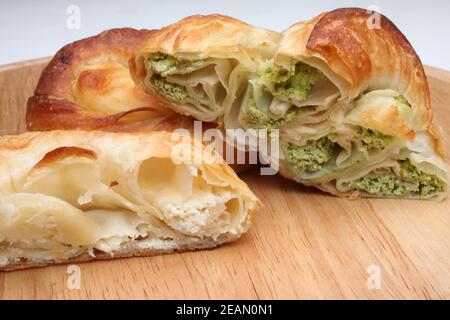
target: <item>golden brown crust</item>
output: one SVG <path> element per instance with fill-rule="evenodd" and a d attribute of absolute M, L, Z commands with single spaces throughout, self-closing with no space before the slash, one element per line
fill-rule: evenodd
<path fill-rule="evenodd" d="M 377 24 L 370 25 L 374 13 L 358 8 L 344 8 L 325 13 L 309 21 L 296 24 L 283 32 L 284 37 L 277 55 L 319 59 L 326 62 L 331 71 L 346 82 L 343 95 L 352 99 L 366 90 L 385 89 L 390 88 L 402 94 L 413 107 L 416 121 L 415 126 L 416 130 L 425 130 L 431 122 L 430 97 L 426 76 L 421 61 L 407 39 L 389 19 L 379 13 L 379 28 Z"/>
<path fill-rule="evenodd" d="M 119 28 L 102 32 L 98 35 L 80 40 L 67 45 L 57 52 L 43 72 L 35 91 L 35 95 L 51 96 L 71 100 L 72 98 L 71 85 L 74 69 L 79 67 L 84 64 L 89 59 L 101 56 L 106 54 L 113 55 L 113 59 L 120 61 L 128 61 L 129 58 L 140 45 L 145 38 L 154 31 L 152 30 L 138 30 L 130 28 Z"/>
<path fill-rule="evenodd" d="M 415 134 L 408 124 L 402 117 L 395 105 L 390 107 L 389 107 L 383 115 L 383 117 L 379 117 L 379 111 L 374 108 L 367 108 L 361 112 L 359 116 L 360 124 L 364 127 L 368 128 L 373 127 L 382 133 L 387 134 L 393 136 L 400 136 L 406 139 L 410 140 L 414 140 Z"/>
<path fill-rule="evenodd" d="M 160 131 L 172 131 L 178 128 L 193 130 L 194 118 L 177 114 L 168 108 L 168 102 L 157 95 L 150 95 L 145 93 L 140 86 L 135 85 L 131 77 L 128 64 L 130 58 L 146 39 L 156 31 L 149 30 L 137 30 L 129 28 L 122 28 L 106 31 L 96 36 L 77 41 L 62 48 L 53 58 L 43 72 L 36 88 L 35 93 L 28 101 L 26 120 L 28 130 L 32 131 L 65 130 L 100 130 L 118 132 Z M 242 171 L 250 167 L 243 165 L 232 165 L 235 170 Z M 207 124 L 206 128 L 212 127 Z"/>
<path fill-rule="evenodd" d="M 31 170 L 42 168 L 40 167 L 46 167 L 51 164 L 62 160 L 69 157 L 82 157 L 95 160 L 97 159 L 97 155 L 94 151 L 78 147 L 59 147 L 45 154 L 45 155 Z"/>
<path fill-rule="evenodd" d="M 415 137 L 415 132 L 409 123 L 405 119 L 399 111 L 395 103 L 393 103 L 382 108 L 378 103 L 369 101 L 364 103 L 364 108 L 358 108 L 348 115 L 346 119 L 350 123 L 367 128 L 374 129 L 384 134 L 403 138 L 412 141 Z"/>
<path fill-rule="evenodd" d="M 280 39 L 280 34 L 267 29 L 257 28 L 237 19 L 219 14 L 197 15 L 187 17 L 177 22 L 150 34 L 136 54 L 134 58 L 130 59 L 130 68 L 133 78 L 138 83 L 142 83 L 146 76 L 147 72 L 144 66 L 145 57 L 152 53 L 163 53 L 192 60 L 209 58 L 230 59 L 236 60 L 250 70 L 256 70 L 260 63 L 272 58 Z M 150 89 L 145 89 L 149 96 L 175 110 L 179 110 L 174 104 Z"/>
<path fill-rule="evenodd" d="M 147 30 L 137 30 L 130 28 L 121 28 L 106 31 L 96 36 L 77 41 L 62 48 L 53 58 L 43 72 L 36 88 L 34 95 L 29 99 L 26 119 L 28 129 L 34 131 L 61 129 L 85 129 L 90 130 L 104 128 L 122 131 L 132 130 L 134 126 L 119 121 L 126 115 L 136 112 L 148 112 L 144 118 L 148 119 L 170 112 L 165 107 L 144 93 L 133 83 L 128 70 L 128 61 L 131 56 L 148 36 L 155 31 Z M 115 112 L 118 108 L 122 112 Z"/>
<path fill-rule="evenodd" d="M 257 28 L 237 19 L 219 14 L 212 14 L 210 15 L 196 15 L 187 17 L 175 23 L 153 33 L 149 35 L 143 46 L 139 51 L 137 55 L 147 53 L 162 52 L 168 54 L 175 55 L 179 53 L 188 54 L 199 54 L 203 58 L 207 57 L 232 58 L 245 62 L 249 59 L 261 62 L 267 58 L 271 58 L 274 52 L 274 49 L 279 40 L 280 36 L 278 33 L 265 29 Z"/>
<path fill-rule="evenodd" d="M 172 119 L 172 130 L 176 128 L 174 119 L 179 119 L 182 123 L 186 123 L 188 119 L 180 117 L 172 113 L 162 113 L 158 110 L 151 107 L 136 108 L 131 110 L 109 115 L 83 110 L 80 106 L 67 100 L 54 99 L 46 96 L 33 96 L 28 100 L 27 119 L 28 130 L 33 131 L 43 131 L 63 129 L 68 130 L 76 129 L 85 130 L 127 131 L 156 130 L 160 126 L 164 119 L 168 118 Z M 123 121 L 128 115 L 144 113 L 142 120 L 137 122 Z M 167 131 L 171 128 L 166 126 Z M 190 118 L 190 123 L 194 120 Z"/>

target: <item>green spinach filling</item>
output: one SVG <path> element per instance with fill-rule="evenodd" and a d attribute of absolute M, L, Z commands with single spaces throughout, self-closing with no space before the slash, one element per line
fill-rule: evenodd
<path fill-rule="evenodd" d="M 190 97 L 185 87 L 177 84 L 168 82 L 163 77 L 157 76 L 153 78 L 153 84 L 155 89 L 165 97 L 171 100 L 181 103 L 185 104 L 187 103 L 194 104 L 197 102 L 191 97 Z"/>
<path fill-rule="evenodd" d="M 390 172 L 381 174 L 374 172 L 356 180 L 350 182 L 350 186 L 353 186 L 361 190 L 374 194 L 390 194 L 399 196 L 408 195 L 415 195 L 426 196 L 441 192 L 444 190 L 444 185 L 442 181 L 435 176 L 426 173 L 413 166 L 409 160 L 399 161 L 400 167 L 400 176 L 396 175 L 392 169 Z"/>
<path fill-rule="evenodd" d="M 302 172 L 315 172 L 320 170 L 324 164 L 328 162 L 332 158 L 338 147 L 338 144 L 334 142 L 327 136 L 316 140 L 310 140 L 304 146 L 300 146 L 290 143 L 286 144 L 284 152 L 288 163 L 299 171 Z"/>
<path fill-rule="evenodd" d="M 279 117 L 274 114 L 269 110 L 265 111 L 257 107 L 256 103 L 253 97 L 250 97 L 248 103 L 247 110 L 243 117 L 243 121 L 250 127 L 256 129 L 271 129 L 278 128 L 290 121 L 294 119 L 299 113 L 299 109 L 295 107 L 291 107 L 283 116 Z"/>
<path fill-rule="evenodd" d="M 358 127 L 358 132 L 361 138 L 363 146 L 369 151 L 376 149 L 377 150 L 381 150 L 391 143 L 393 139 L 392 136 L 386 135 L 378 131 L 361 127 Z"/>
<path fill-rule="evenodd" d="M 320 72 L 316 69 L 302 62 L 297 63 L 292 65 L 290 70 L 288 70 L 275 66 L 268 67 L 262 72 L 261 77 L 266 81 L 274 83 L 274 91 L 272 92 L 274 96 L 279 96 L 286 97 L 290 100 L 294 99 L 298 101 L 303 101 L 307 99 L 313 86 L 319 77 Z"/>
<path fill-rule="evenodd" d="M 214 107 L 213 102 L 206 104 L 190 96 L 185 86 L 167 81 L 165 77 L 169 75 L 182 74 L 187 73 L 202 67 L 205 63 L 205 60 L 197 60 L 191 61 L 185 60 L 181 60 L 172 56 L 164 54 L 153 54 L 146 59 L 145 67 L 151 76 L 150 82 L 151 82 L 156 90 L 167 99 L 178 103 L 209 107 Z"/>
<path fill-rule="evenodd" d="M 170 55 L 159 53 L 151 55 L 146 59 L 146 69 L 163 76 L 178 74 L 184 74 L 194 70 L 200 68 L 205 65 L 206 59 L 190 60 L 182 60 L 177 58 Z"/>

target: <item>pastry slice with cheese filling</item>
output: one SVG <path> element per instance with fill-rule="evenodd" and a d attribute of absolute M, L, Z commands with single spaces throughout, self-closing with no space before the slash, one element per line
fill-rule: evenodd
<path fill-rule="evenodd" d="M 201 144 L 190 139 L 165 132 L 137 134 L 71 131 L 32 132 L 17 136 L 7 136 L 0 139 L 0 268 L 7 270 L 74 261 L 81 261 L 211 248 L 238 238 L 250 228 L 252 214 L 261 204 L 255 196 L 218 155 L 203 148 Z M 193 161 L 189 154 L 202 155 L 201 161 Z"/>

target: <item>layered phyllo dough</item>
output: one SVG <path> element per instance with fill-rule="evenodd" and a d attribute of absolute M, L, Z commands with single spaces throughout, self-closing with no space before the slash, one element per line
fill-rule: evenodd
<path fill-rule="evenodd" d="M 449 178 L 446 164 L 439 152 L 434 132 L 423 131 L 415 132 L 408 123 L 412 117 L 412 109 L 404 97 L 392 90 L 375 90 L 361 96 L 351 103 L 336 103 L 329 112 L 329 117 L 317 123 L 299 123 L 295 121 L 281 129 L 281 160 L 282 174 L 304 184 L 316 186 L 331 193 L 351 197 L 362 196 L 424 198 L 432 198 L 441 199 L 447 194 Z"/>
<path fill-rule="evenodd" d="M 112 133 L 73 131 L 53 131 L 44 133 L 39 132 L 3 137 L 0 142 L 0 269 L 11 269 L 65 262 L 128 256 L 157 254 L 169 252 L 211 248 L 236 239 L 249 229 L 252 215 L 260 203 L 248 188 L 223 161 L 217 154 L 205 151 L 200 144 L 187 138 L 164 132 L 139 134 Z M 194 154 L 203 154 L 203 160 L 199 162 L 183 155 L 180 150 L 189 150 Z"/>
<path fill-rule="evenodd" d="M 220 121 L 238 95 L 241 86 L 249 70 L 256 70 L 259 64 L 274 55 L 280 34 L 268 30 L 256 28 L 236 19 L 219 15 L 208 16 L 191 16 L 158 31 L 148 38 L 131 63 L 135 78 L 150 96 L 158 97 L 172 109 L 183 114 L 190 115 L 205 121 Z"/>
<path fill-rule="evenodd" d="M 428 84 L 421 61 L 405 37 L 390 20 L 381 15 L 376 27 L 366 23 L 373 15 L 365 9 L 347 8 L 323 13 L 313 19 L 296 23 L 281 33 L 255 27 L 236 19 L 219 15 L 191 16 L 157 31 L 119 29 L 68 46 L 59 52 L 45 70 L 34 96 L 29 100 L 27 117 L 29 129 L 36 130 L 71 128 L 134 131 L 186 128 L 192 129 L 192 118 L 211 123 L 227 135 L 239 150 L 253 151 L 268 141 L 278 140 L 278 147 L 270 146 L 266 160 L 278 163 L 280 173 L 286 177 L 343 196 L 368 196 L 442 199 L 447 194 L 449 177 L 437 131 L 431 122 L 432 114 Z"/>
<path fill-rule="evenodd" d="M 158 95 L 169 101 L 172 109 L 206 121 L 214 121 L 226 129 L 246 129 L 246 135 L 238 141 L 239 147 L 259 147 L 251 144 L 261 140 L 247 139 L 249 135 L 260 136 L 264 129 L 266 139 L 279 138 L 279 147 L 276 153 L 281 174 L 300 183 L 314 186 L 337 195 L 352 197 L 362 196 L 373 197 L 430 198 L 441 199 L 447 194 L 449 179 L 447 166 L 439 145 L 439 136 L 431 126 L 431 115 L 429 89 L 420 59 L 401 32 L 386 18 L 380 15 L 380 28 L 369 28 L 366 22 L 370 13 L 361 9 L 339 9 L 293 25 L 278 36 L 220 16 L 191 17 L 154 33 L 139 52 L 134 60 L 136 78 L 154 97 Z M 240 50 L 236 50 L 236 42 L 240 42 Z"/>

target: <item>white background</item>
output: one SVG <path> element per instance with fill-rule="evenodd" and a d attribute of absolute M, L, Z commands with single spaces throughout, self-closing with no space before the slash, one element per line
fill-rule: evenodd
<path fill-rule="evenodd" d="M 196 14 L 219 13 L 233 16 L 255 25 L 281 31 L 297 21 L 311 18 L 321 12 L 340 7 L 349 7 L 356 6 L 364 8 L 376 6 L 398 26 L 412 43 L 424 63 L 430 65 L 450 70 L 450 0 L 429 0 L 425 1 L 409 0 L 396 1 L 390 0 L 354 1 L 274 0 L 269 1 L 257 0 L 246 1 L 242 0 L 202 0 L 160 0 L 156 1 L 130 0 L 123 1 L 107 0 L 90 1 L 86 0 L 42 0 L 38 1 L 24 0 L 0 0 L 0 64 L 4 64 L 52 55 L 65 44 L 100 32 L 113 27 L 158 28 L 174 22 L 188 15 Z M 67 26 L 68 15 L 67 10 L 70 5 L 77 5 L 81 12 L 80 29 L 70 29 Z"/>

